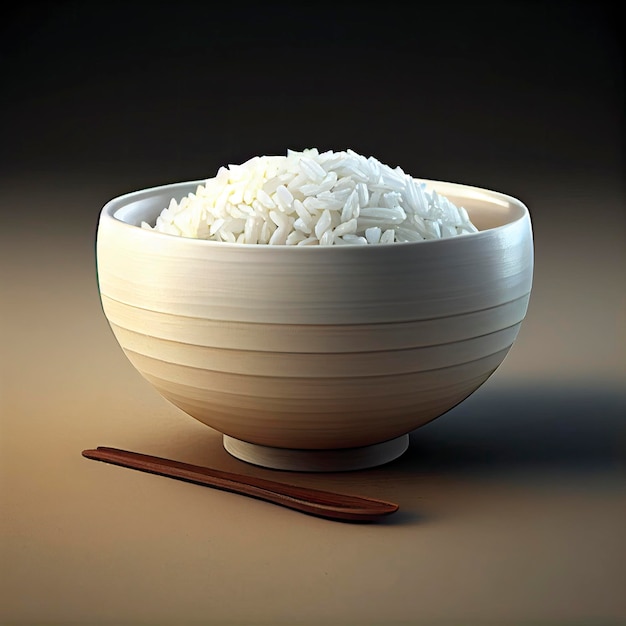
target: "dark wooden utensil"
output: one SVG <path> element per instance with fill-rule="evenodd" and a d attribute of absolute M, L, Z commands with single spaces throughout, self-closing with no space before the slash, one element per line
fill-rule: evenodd
<path fill-rule="evenodd" d="M 83 450 L 82 455 L 87 458 L 198 484 L 241 494 L 270 502 L 302 512 L 324 518 L 343 521 L 368 522 L 375 521 L 398 510 L 399 506 L 394 503 L 360 496 L 341 494 L 288 484 L 209 468 L 109 447 L 98 447 L 97 449 Z"/>

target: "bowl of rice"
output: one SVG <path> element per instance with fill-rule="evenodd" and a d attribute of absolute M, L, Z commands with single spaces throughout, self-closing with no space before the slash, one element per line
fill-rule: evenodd
<path fill-rule="evenodd" d="M 515 341 L 529 304 L 533 272 L 533 236 L 529 211 L 521 201 L 503 193 L 455 183 L 420 179 L 352 150 L 323 152 L 313 148 L 277 156 L 256 156 L 243 163 L 224 166 L 212 178 L 169 184 L 129 193 L 108 201 L 100 213 L 96 245 L 98 282 L 103 310 L 117 341 L 134 367 L 162 396 L 184 412 L 222 434 L 225 450 L 240 460 L 270 468 L 300 471 L 336 471 L 362 469 L 393 461 L 407 450 L 410 432 L 445 414 L 481 386 L 499 367 Z"/>

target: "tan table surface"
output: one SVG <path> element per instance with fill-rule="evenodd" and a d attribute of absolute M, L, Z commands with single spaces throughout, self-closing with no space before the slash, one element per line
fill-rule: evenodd
<path fill-rule="evenodd" d="M 585 200 L 568 198 L 563 189 L 535 189 L 528 199 L 535 225 L 537 268 L 531 307 L 517 342 L 501 368 L 474 396 L 445 416 L 411 435 L 411 447 L 401 459 L 384 467 L 344 474 L 289 474 L 253 467 L 228 456 L 218 434 L 169 405 L 135 372 L 115 342 L 100 307 L 95 277 L 94 240 L 97 213 L 107 199 L 126 189 L 99 184 L 78 186 L 50 180 L 26 200 L 20 181 L 2 186 L 9 220 L 0 230 L 0 624 L 177 624 L 626 624 L 626 496 L 624 488 L 624 339 L 623 230 L 608 228 L 603 239 L 590 239 L 576 220 L 566 219 L 572 209 L 580 216 Z M 79 452 L 100 445 L 109 445 L 299 484 L 369 495 L 399 502 L 401 511 L 382 524 L 356 525 L 322 520 L 248 498 L 86 460 Z M 617 218 L 624 215 L 619 195 L 607 191 L 601 205 Z M 52 220 L 34 221 L 27 212 L 36 205 L 40 218 L 47 210 L 65 215 L 56 225 Z"/>

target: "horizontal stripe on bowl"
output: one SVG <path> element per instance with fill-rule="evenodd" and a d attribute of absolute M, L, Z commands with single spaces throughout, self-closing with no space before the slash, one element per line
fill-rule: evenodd
<path fill-rule="evenodd" d="M 502 361 L 508 352 L 508 348 L 464 364 L 418 372 L 373 376 L 351 376 L 348 371 L 344 376 L 307 377 L 301 378 L 260 375 L 254 376 L 207 370 L 169 363 L 126 350 L 126 355 L 139 372 L 153 382 L 157 379 L 166 383 L 185 385 L 191 395 L 195 389 L 203 391 L 214 391 L 240 395 L 274 398 L 315 399 L 347 398 L 362 399 L 386 397 L 392 399 L 399 394 L 412 392 L 417 394 L 423 391 L 473 379 L 484 373 L 493 371 Z"/>
<path fill-rule="evenodd" d="M 308 325 L 256 323 L 224 321 L 162 313 L 136 307 L 102 296 L 102 306 L 109 321 L 117 327 L 167 340 L 210 347 L 261 351 L 310 353 L 375 351 L 422 347 L 467 339 L 507 328 L 522 322 L 528 309 L 529 293 L 519 298 L 491 308 L 432 319 L 380 324 Z"/>
<path fill-rule="evenodd" d="M 316 397 L 295 399 L 282 397 L 258 397 L 203 390 L 149 376 L 147 378 L 163 396 L 179 408 L 199 421 L 223 433 L 242 440 L 265 445 L 295 448 L 339 448 L 362 446 L 392 438 L 411 431 L 440 416 L 461 402 L 487 380 L 493 371 L 483 371 L 477 376 L 431 388 L 409 383 L 403 393 L 377 397 L 350 396 Z"/>
<path fill-rule="evenodd" d="M 373 376 L 402 374 L 442 368 L 478 360 L 511 347 L 517 336 L 520 324 L 475 338 L 426 347 L 369 352 L 306 353 L 236 350 L 198 346 L 165 340 L 127 330 L 112 324 L 112 328 L 118 341 L 124 350 L 152 359 L 196 369 L 253 376 L 273 376 L 285 378 L 304 378 Z"/>

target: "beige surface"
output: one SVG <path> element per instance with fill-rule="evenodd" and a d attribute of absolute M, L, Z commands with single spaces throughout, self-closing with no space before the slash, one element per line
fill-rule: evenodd
<path fill-rule="evenodd" d="M 570 211 L 581 212 L 586 199 L 572 200 L 556 190 L 540 189 L 525 200 L 534 214 L 537 269 L 531 307 L 516 344 L 496 375 L 469 401 L 412 436 L 409 450 L 398 462 L 366 472 L 326 475 L 283 474 L 246 465 L 226 454 L 218 434 L 167 404 L 135 371 L 120 351 L 101 311 L 95 280 L 93 239 L 98 208 L 121 190 L 99 185 L 71 188 L 59 181 L 30 200 L 39 210 L 70 211 L 75 224 L 33 229 L 19 185 L 4 186 L 3 199 L 12 208 L 0 242 L 0 386 L 0 624 L 9 624 L 537 624 L 570 623 L 619 624 L 626 622 L 626 559 L 623 422 L 619 410 L 624 408 L 624 288 L 621 281 L 625 242 L 615 228 L 602 241 L 589 239 Z M 90 461 L 79 456 L 82 448 L 110 445 L 224 469 L 394 500 L 402 510 L 384 524 L 362 526 L 329 522 L 242 497 Z M 618 195 L 595 198 L 616 218 L 623 214 Z"/>

